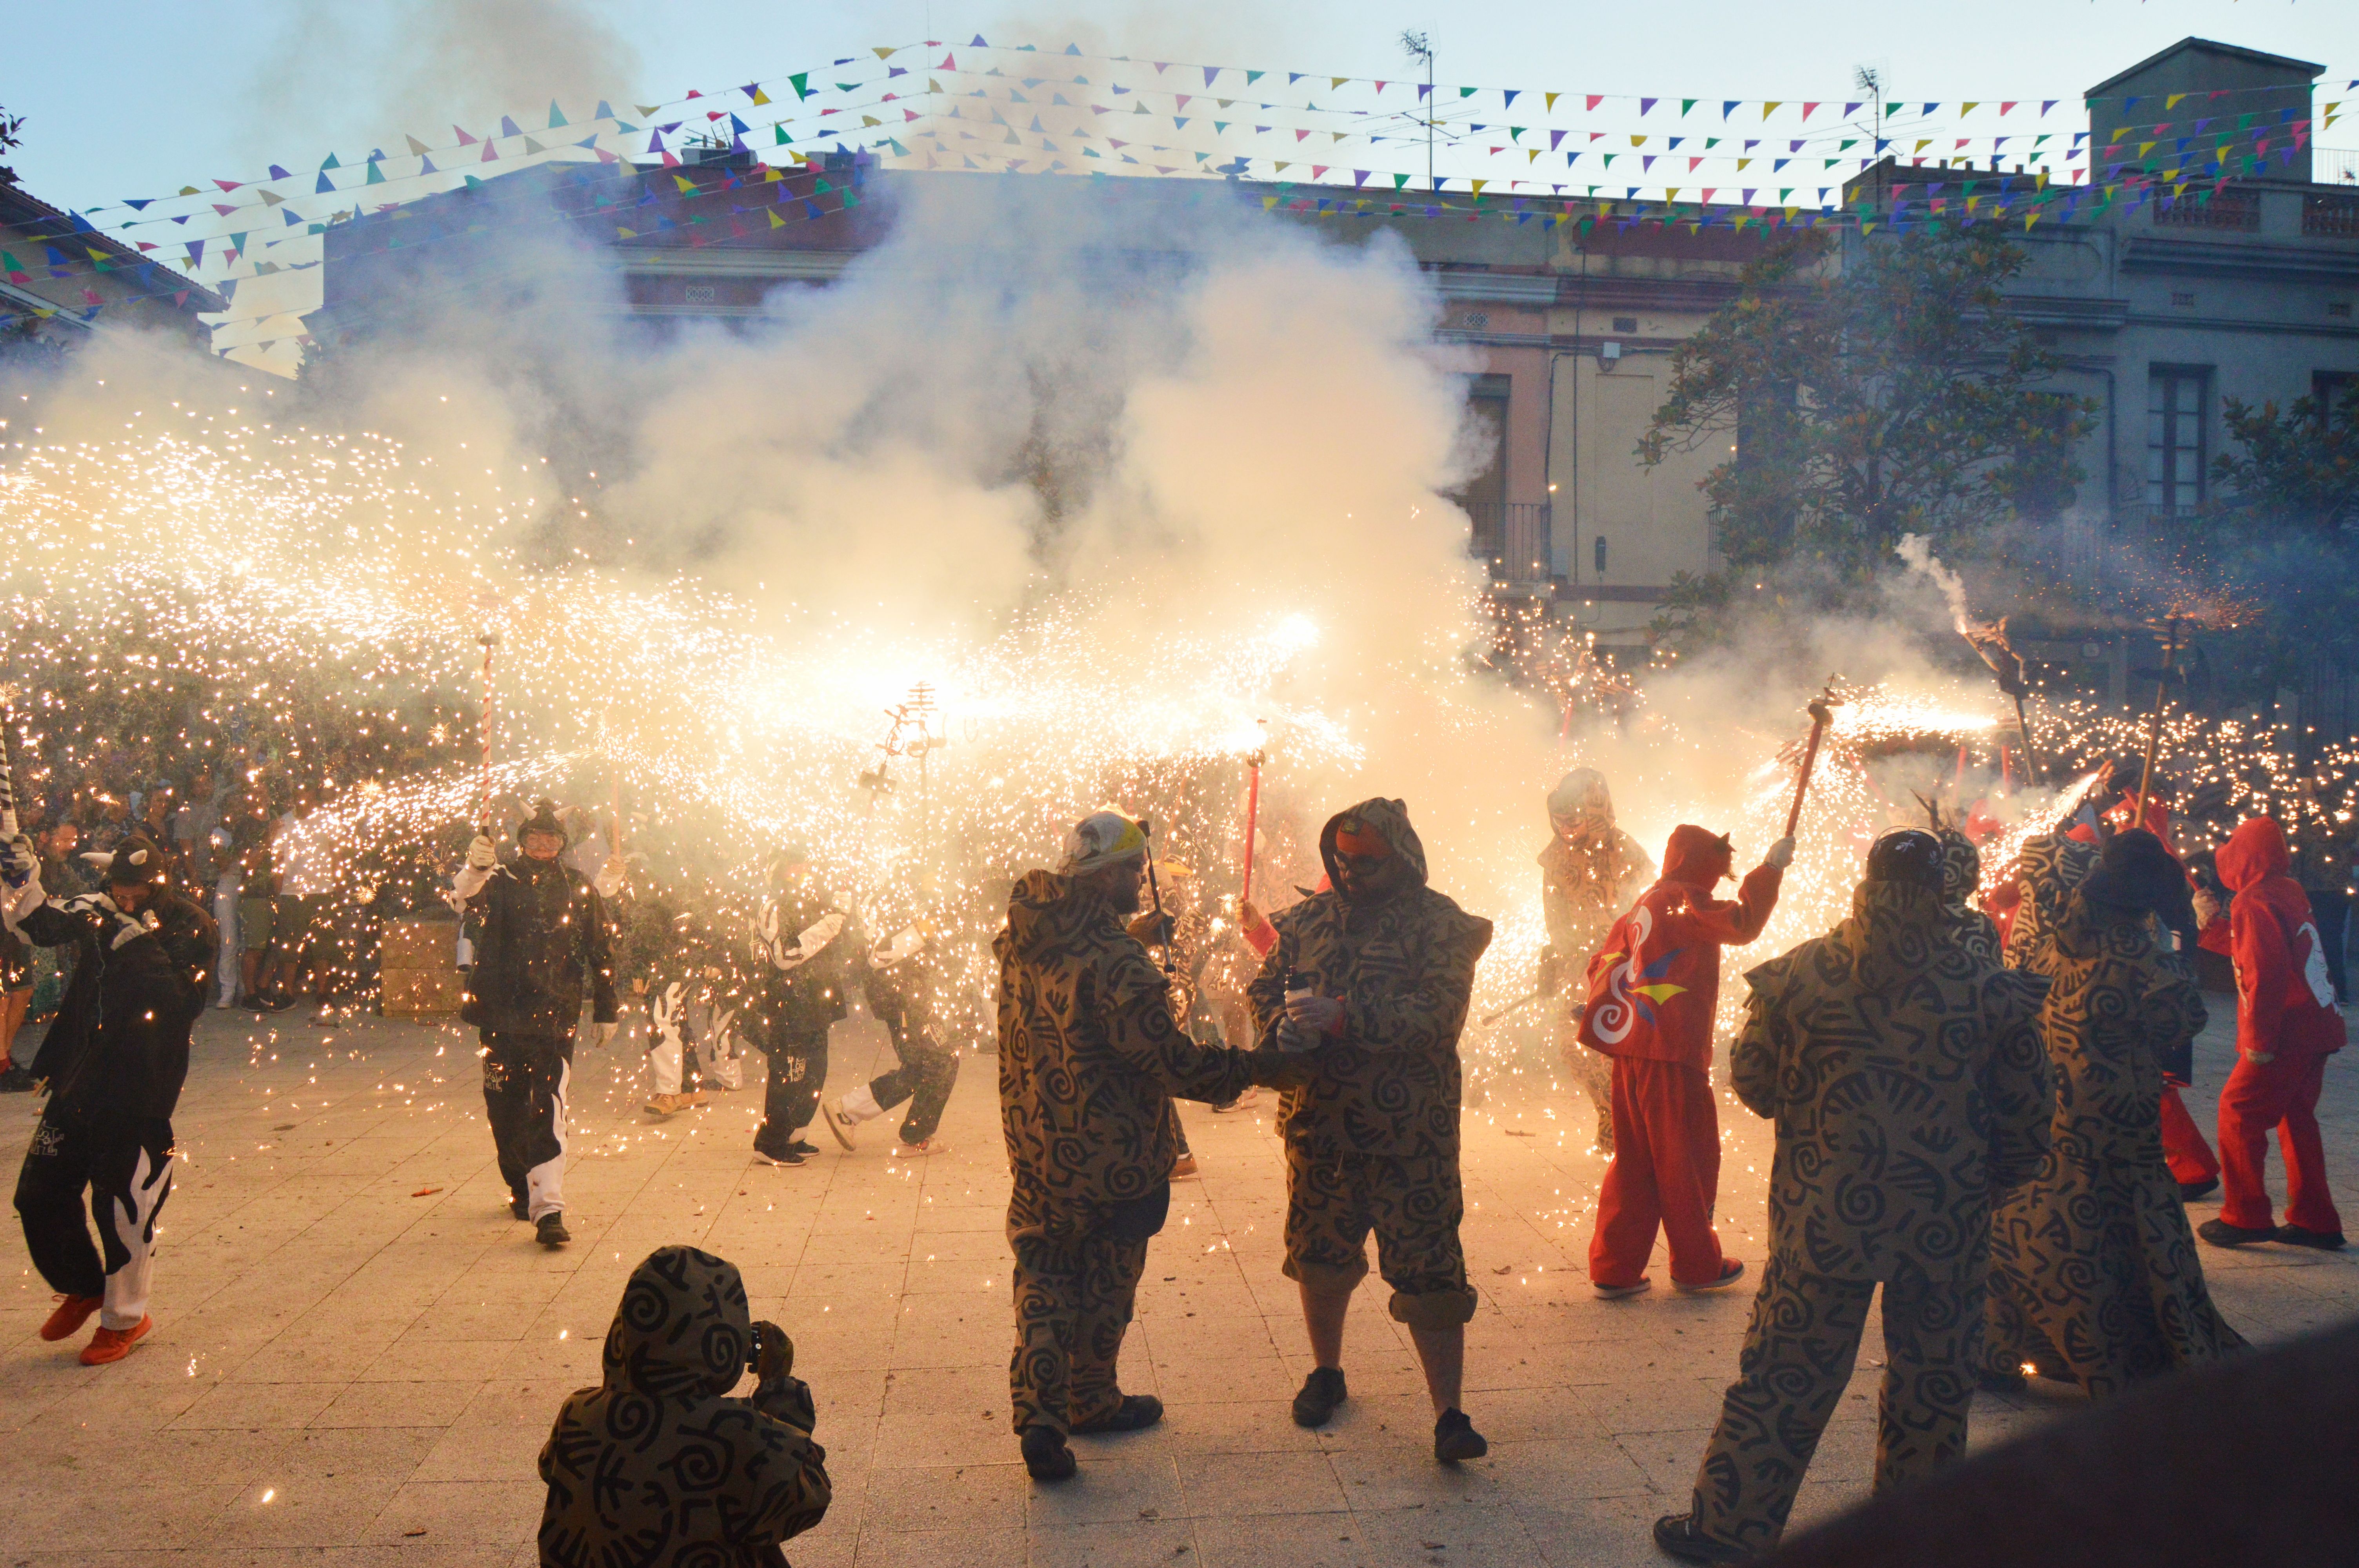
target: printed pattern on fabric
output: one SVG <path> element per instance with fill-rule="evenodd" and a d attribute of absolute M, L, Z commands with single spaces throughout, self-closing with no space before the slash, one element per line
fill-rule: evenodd
<path fill-rule="evenodd" d="M 486 1033 L 484 1063 L 486 1115 L 495 1141 L 498 1168 L 514 1198 L 526 1202 L 531 1220 L 563 1209 L 562 1177 L 567 1139 L 567 1104 L 572 1037 Z"/>
<path fill-rule="evenodd" d="M 1701 1463 L 1694 1489 L 1694 1518 L 1707 1538 L 1753 1552 L 1776 1544 L 1825 1427 L 1847 1390 L 1876 1282 L 1813 1276 L 1774 1250 L 1767 1263 L 1740 1357 L 1739 1376 L 1724 1396 L 1723 1411 Z M 1982 1316 L 1980 1276 L 1934 1281 L 1918 1274 L 1882 1284 L 1886 1368 L 1879 1394 L 1874 1489 L 1883 1494 L 1963 1454 L 1973 1380 L 1970 1357 Z"/>
<path fill-rule="evenodd" d="M 1596 1143 L 1602 1154 L 1614 1155 L 1610 1059 L 1582 1043 L 1579 1037 L 1585 1000 L 1580 981 L 1619 914 L 1654 879 L 1655 865 L 1634 838 L 1616 827 L 1572 839 L 1554 835 L 1536 858 L 1543 871 L 1543 916 L 1563 995 L 1556 1007 L 1555 1042 L 1570 1078 L 1589 1096 L 1596 1117 Z"/>
<path fill-rule="evenodd" d="M 1406 865 L 1408 885 L 1378 903 L 1356 906 L 1334 890 L 1311 894 L 1270 918 L 1278 937 L 1248 991 L 1258 1038 L 1272 1039 L 1283 1012 L 1287 976 L 1296 971 L 1321 993 L 1344 1001 L 1343 1029 L 1316 1052 L 1316 1077 L 1282 1097 L 1279 1124 L 1288 1137 L 1306 1136 L 1321 1154 L 1354 1152 L 1412 1159 L 1448 1159 L 1454 1175 L 1462 1087 L 1458 1044 L 1467 1012 L 1474 968 L 1491 940 L 1492 926 L 1428 886 L 1424 851 L 1399 802 L 1374 799 L 1338 815 L 1321 833 L 1321 851 L 1332 862 L 1337 823 L 1351 816 L 1384 836 Z"/>
<path fill-rule="evenodd" d="M 2183 1050 L 2207 1021 L 2201 996 L 2176 959 L 2162 951 L 2145 920 L 2103 919 L 2080 894 L 2034 887 L 2032 899 L 2061 911 L 2041 925 L 2023 962 L 2052 982 L 2039 1018 L 2055 1087 L 2049 1148 L 2032 1180 L 2004 1196 L 1995 1214 L 1985 1355 L 1993 1371 L 2010 1372 L 2027 1361 L 2073 1378 L 2093 1397 L 2115 1393 L 2139 1379 L 2218 1358 L 2245 1343 L 2221 1317 L 2211 1299 L 2177 1184 L 2166 1162 L 2160 1122 L 2164 1054 Z M 2026 860 L 2041 878 L 2062 874 L 2065 868 L 2045 855 Z"/>
<path fill-rule="evenodd" d="M 1064 1432 L 1103 1417 L 1121 1404 L 1117 1363 L 1147 1254 L 1147 1241 L 1096 1233 L 1060 1243 L 1038 1236 L 1020 1236 L 1014 1243 L 1013 1282 L 1016 1338 L 1010 1368 L 1014 1431 L 1038 1424 Z"/>
<path fill-rule="evenodd" d="M 1002 964 L 997 1010 L 1002 1122 L 1013 1178 L 1007 1225 L 1012 1241 L 1032 1235 L 1069 1241 L 1103 1227 L 1119 1206 L 1144 1198 L 1168 1181 L 1178 1146 L 1173 1095 L 1223 1104 L 1278 1063 L 1276 1051 L 1249 1054 L 1203 1046 L 1183 1035 L 1173 1022 L 1165 979 L 1107 903 L 1053 872 L 1033 871 L 1019 881 L 1011 897 L 1008 926 L 995 942 Z"/>
<path fill-rule="evenodd" d="M 1749 1108 L 1777 1122 L 1769 1198 L 1772 1250 L 1809 1275 L 1855 1281 L 1953 1277 L 1983 1268 L 1993 1194 L 2029 1178 L 2046 1144 L 2049 1108 L 2046 1061 L 2036 1022 L 2044 981 L 1981 962 L 1951 939 L 1938 898 L 1928 889 L 1866 881 L 1855 892 L 1853 915 L 1831 936 L 1812 939 L 1746 974 L 1752 990 L 1746 1022 L 1732 1056 L 1732 1085 Z"/>
<path fill-rule="evenodd" d="M 1936 830 L 1942 848 L 1942 901 L 1953 940 L 1980 962 L 1997 968 L 2004 961 L 2003 946 L 1995 923 L 1977 905 L 1981 874 L 1981 856 L 1968 837 L 1955 827 L 1942 825 Z"/>
<path fill-rule="evenodd" d="M 134 1327 L 145 1312 L 149 1291 L 157 1220 L 171 1191 L 174 1139 L 169 1122 L 159 1119 L 112 1118 L 84 1124 L 61 1116 L 53 1103 L 38 1123 L 22 1165 L 14 1200 L 32 1263 L 51 1290 L 69 1295 L 103 1295 L 103 1326 Z M 97 1229 L 98 1245 L 92 1244 L 92 1221 Z"/>
<path fill-rule="evenodd" d="M 764 1380 L 748 1400 L 725 1398 L 745 1375 L 752 1332 L 745 1292 L 736 1268 L 715 1257 L 686 1247 L 666 1247 L 634 1271 L 605 1342 L 603 1383 L 568 1397 L 538 1459 L 549 1490 L 538 1538 L 541 1563 L 556 1568 L 609 1568 L 624 1563 L 653 1568 L 747 1568 L 781 1563 L 779 1543 L 819 1524 L 832 1498 L 822 1448 L 810 1438 L 815 1422 L 810 1390 L 792 1377 Z"/>
<path fill-rule="evenodd" d="M 2040 974 L 2039 964 L 2053 956 L 2049 934 L 2063 916 L 2069 898 L 2098 866 L 2098 847 L 2060 834 L 2038 835 L 2026 841 L 2019 853 L 2016 875 L 2024 895 L 2006 944 L 2005 961 L 2008 968 Z"/>
<path fill-rule="evenodd" d="M 1447 1157 L 1316 1153 L 1304 1138 L 1289 1137 L 1285 1147 L 1288 1198 L 1284 1227 L 1285 1275 L 1320 1289 L 1349 1290 L 1367 1274 L 1365 1246 L 1371 1230 L 1375 1234 L 1380 1276 L 1394 1288 L 1390 1315 L 1415 1327 L 1436 1328 L 1462 1324 L 1472 1317 L 1477 1300 L 1467 1282 L 1459 1227 L 1464 1214 L 1456 1162 Z"/>

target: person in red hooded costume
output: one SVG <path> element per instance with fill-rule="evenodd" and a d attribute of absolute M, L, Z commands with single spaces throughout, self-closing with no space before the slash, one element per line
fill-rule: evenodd
<path fill-rule="evenodd" d="M 2327 1182 L 2316 1110 L 2326 1059 L 2347 1041 L 2308 898 L 2289 873 L 2290 855 L 2282 827 L 2273 818 L 2258 816 L 2240 824 L 2216 855 L 2219 874 L 2233 897 L 2223 917 L 2207 897 L 2199 905 L 2207 946 L 2215 946 L 2223 925 L 2237 979 L 2237 1064 L 2222 1089 L 2217 1133 L 2225 1186 L 2220 1216 L 2197 1227 L 2202 1239 L 2224 1247 L 2272 1240 L 2327 1249 L 2340 1249 L 2344 1240 Z M 2274 1227 L 2266 1180 L 2267 1139 L 2277 1130 L 2288 1171 L 2287 1225 Z"/>
<path fill-rule="evenodd" d="M 1723 1256 L 1712 1222 L 1720 1158 L 1716 1111 L 1709 1075 L 1723 946 L 1751 943 L 1769 919 L 1795 843 L 1779 839 L 1743 881 L 1734 903 L 1713 897 L 1716 883 L 1732 874 L 1734 853 L 1730 839 L 1682 824 L 1670 835 L 1661 875 L 1614 924 L 1587 970 L 1590 1001 L 1579 1039 L 1612 1060 L 1611 1099 L 1615 1152 L 1602 1189 L 1589 1262 L 1593 1286 L 1602 1297 L 1622 1297 L 1648 1287 L 1644 1270 L 1659 1227 L 1669 1241 L 1672 1283 L 1688 1291 L 1723 1288 L 1742 1275 L 1743 1264 Z"/>

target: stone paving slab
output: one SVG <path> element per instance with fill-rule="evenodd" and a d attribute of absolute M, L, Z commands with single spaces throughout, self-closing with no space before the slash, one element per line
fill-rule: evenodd
<path fill-rule="evenodd" d="M 1430 1461 L 1430 1417 L 1409 1345 L 1375 1288 L 1360 1292 L 1346 1328 L 1352 1400 L 1323 1432 L 1295 1428 L 1287 1403 L 1310 1365 L 1294 1287 L 1278 1273 L 1282 1183 L 1267 1096 L 1238 1113 L 1184 1112 L 1203 1174 L 1176 1189 L 1170 1225 L 1155 1244 L 1125 1358 L 1125 1386 L 1162 1396 L 1169 1415 L 1151 1432 L 1077 1441 L 1083 1474 L 1063 1488 L 1034 1489 L 1006 1429 L 1009 1283 L 992 1060 L 970 1059 L 943 1127 L 952 1152 L 916 1163 L 890 1159 L 891 1120 L 871 1124 L 862 1149 L 787 1170 L 752 1162 L 756 1087 L 664 1123 L 645 1118 L 643 1062 L 629 1037 L 577 1059 L 567 1249 L 548 1254 L 508 1215 L 483 1119 L 472 1037 L 456 1029 L 364 1020 L 340 1029 L 216 1011 L 204 1023 L 176 1127 L 184 1158 L 162 1225 L 152 1336 L 122 1364 L 90 1370 L 35 1336 L 50 1294 L 22 1258 L 0 1301 L 0 1564 L 331 1565 L 528 1564 L 543 1494 L 533 1465 L 560 1400 L 595 1377 L 602 1338 L 629 1269 L 655 1245 L 690 1241 L 739 1263 L 757 1313 L 788 1327 L 817 1400 L 836 1500 L 823 1525 L 789 1547 L 801 1568 L 1286 1568 L 1652 1563 L 1651 1519 L 1683 1502 L 1747 1319 L 1749 1292 L 1597 1302 L 1582 1271 L 1603 1162 L 1585 1146 L 1586 1102 L 1549 1093 L 1467 1113 L 1467 1254 L 1483 1305 L 1469 1330 L 1466 1402 L 1493 1452 L 1453 1474 Z M 2359 1311 L 2359 1259 L 2263 1248 L 2202 1256 L 2223 1311 L 2254 1340 L 2321 1328 Z M 1859 1371 L 1799 1498 L 1798 1521 L 1842 1509 L 1865 1496 L 1880 1355 L 1873 1324 Z M 1725 1097 L 1722 1230 L 1732 1254 L 1759 1266 L 1768 1129 Z M 2335 1185 L 2359 1194 L 2359 1072 L 2338 1061 L 2321 1112 Z M 1971 1435 L 1979 1447 L 2079 1405 L 2079 1397 L 2039 1387 L 2017 1399 L 1977 1395 Z M 830 1094 L 890 1064 L 881 1029 L 860 1018 L 837 1028 Z M 2225 1005 L 2198 1046 L 2200 1081 L 2214 1092 L 2231 1061 Z M 20 1160 L 38 1107 L 0 1099 L 0 1162 Z M 2208 1131 L 2210 1092 L 2189 1098 Z"/>

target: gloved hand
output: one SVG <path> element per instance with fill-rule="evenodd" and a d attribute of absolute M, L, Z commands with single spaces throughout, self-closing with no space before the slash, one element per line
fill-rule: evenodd
<path fill-rule="evenodd" d="M 754 1369 L 757 1378 L 764 1381 L 791 1376 L 794 1361 L 794 1348 L 790 1336 L 777 1324 L 765 1320 L 754 1325 L 760 1342 L 758 1357 Z"/>
<path fill-rule="evenodd" d="M 1307 1086 L 1317 1076 L 1318 1058 L 1315 1052 L 1284 1053 L 1274 1048 L 1266 1048 L 1253 1054 L 1253 1082 L 1258 1086 L 1284 1090 Z"/>
<path fill-rule="evenodd" d="M 592 1044 L 602 1048 L 609 1044 L 618 1032 L 618 1022 L 612 1021 L 592 1022 Z"/>
<path fill-rule="evenodd" d="M 1340 1033 L 1344 1020 L 1344 1007 L 1340 999 L 1313 995 L 1288 1004 L 1286 1011 L 1288 1020 L 1314 1038 L 1321 1038 Z"/>
<path fill-rule="evenodd" d="M 1788 866 L 1792 860 L 1796 846 L 1796 840 L 1791 836 L 1782 838 L 1771 846 L 1764 857 L 1763 865 L 1782 871 Z"/>
<path fill-rule="evenodd" d="M 487 871 L 495 868 L 499 864 L 496 846 L 489 838 L 479 834 L 472 840 L 466 852 L 465 864 L 469 869 Z"/>
<path fill-rule="evenodd" d="M 592 886 L 602 899 L 613 899 L 622 891 L 627 873 L 627 866 L 625 859 L 620 853 L 610 856 L 603 864 L 592 881 Z"/>
<path fill-rule="evenodd" d="M 5 840 L 0 840 L 0 881 L 12 890 L 21 888 L 38 875 L 38 860 L 29 837 L 21 832 Z"/>
<path fill-rule="evenodd" d="M 2192 892 L 2191 902 L 2199 929 L 2208 925 L 2220 915 L 2222 907 L 2217 898 L 2207 889 L 2199 887 Z"/>

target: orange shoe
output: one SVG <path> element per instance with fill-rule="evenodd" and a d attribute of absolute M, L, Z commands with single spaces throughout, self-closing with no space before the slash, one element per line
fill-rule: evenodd
<path fill-rule="evenodd" d="M 72 1336 L 103 1304 L 103 1297 L 60 1294 L 54 1298 L 58 1304 L 39 1330 L 39 1336 L 46 1341 L 59 1341 Z"/>
<path fill-rule="evenodd" d="M 150 1332 L 153 1326 L 152 1317 L 144 1315 L 139 1323 L 127 1330 L 117 1330 L 101 1326 L 81 1354 L 80 1360 L 84 1366 L 99 1366 L 120 1360 L 128 1355 L 133 1346 Z"/>

